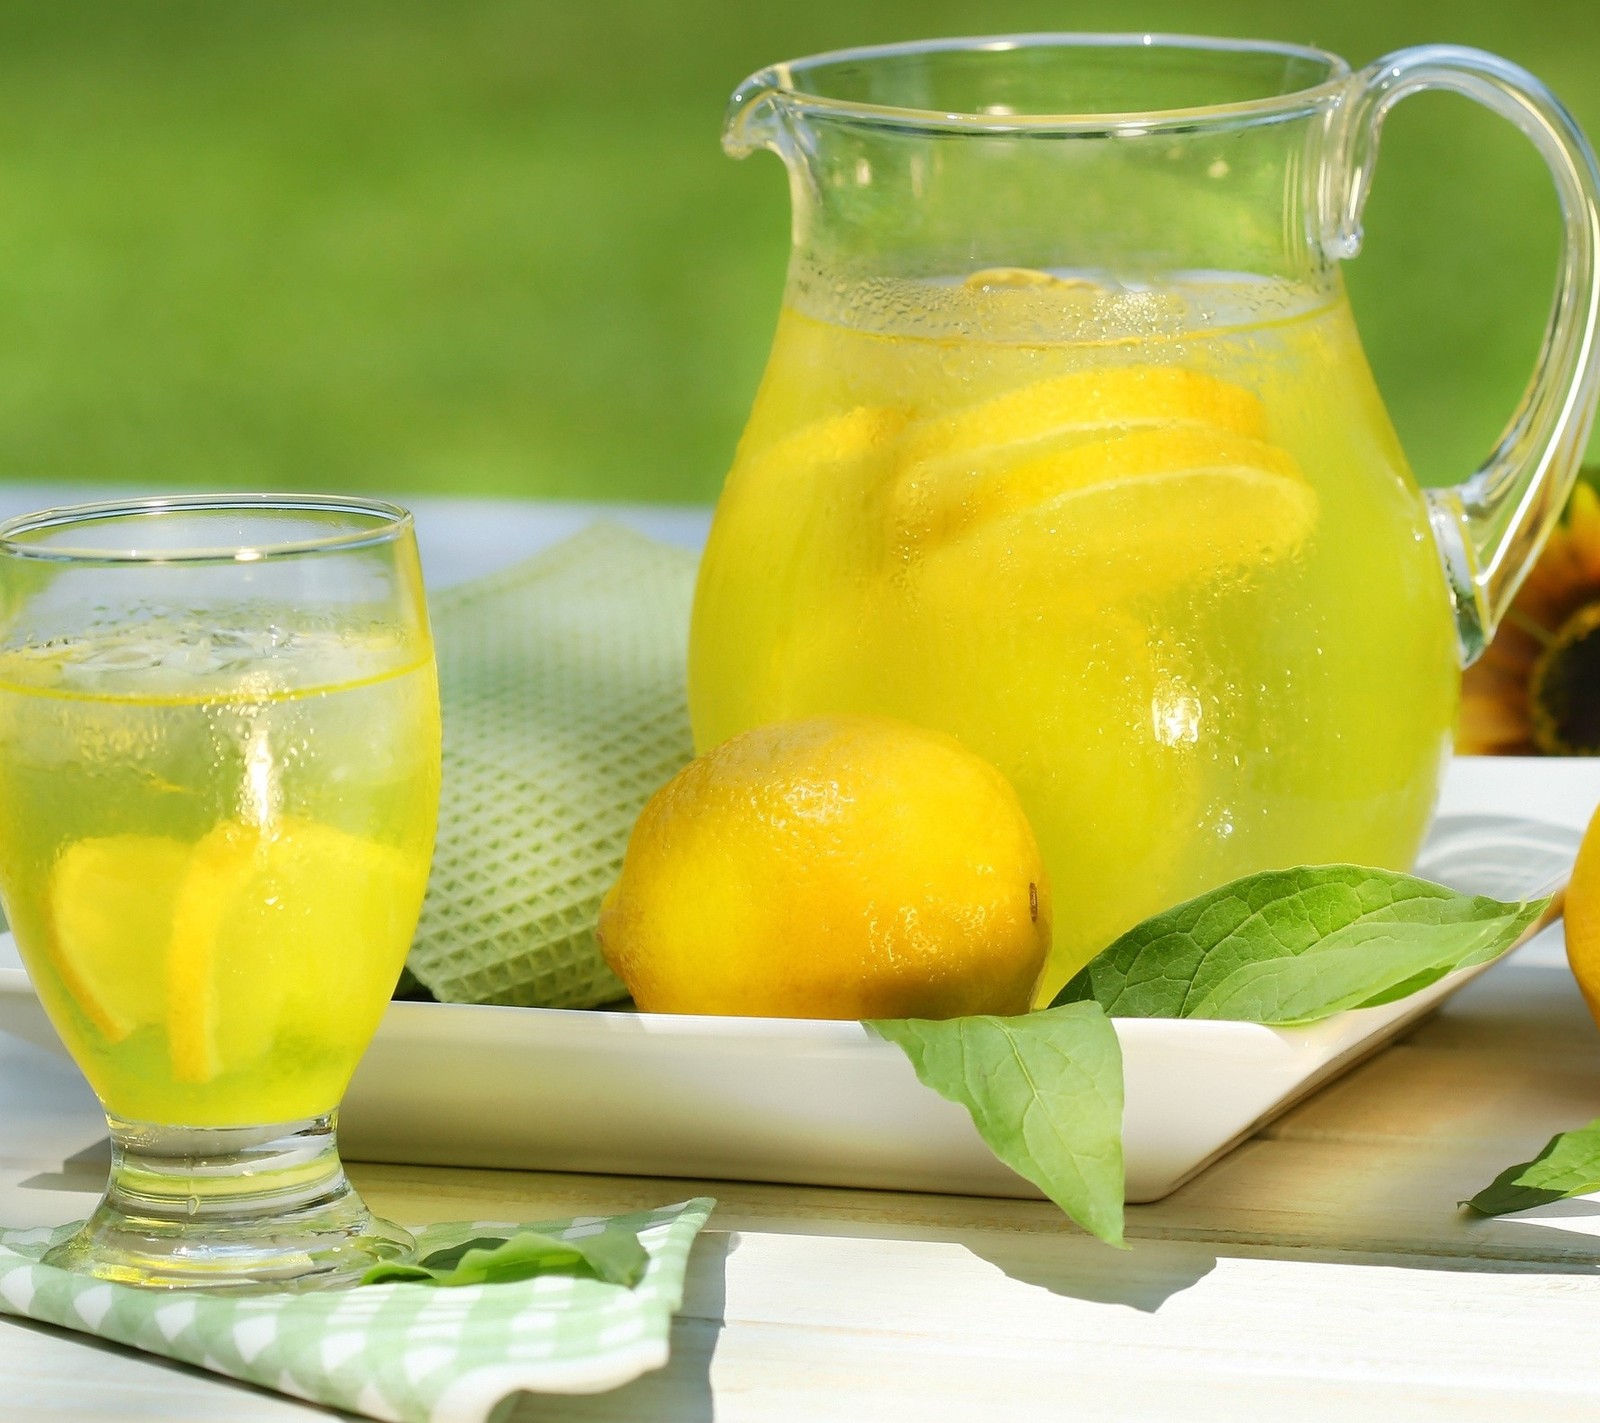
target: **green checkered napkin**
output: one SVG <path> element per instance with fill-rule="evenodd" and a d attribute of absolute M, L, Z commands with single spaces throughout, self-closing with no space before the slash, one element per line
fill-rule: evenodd
<path fill-rule="evenodd" d="M 692 757 L 686 690 L 687 635 L 696 564 L 694 554 L 603 522 L 510 569 L 440 592 L 431 599 L 443 709 L 444 767 L 438 838 L 428 895 L 407 967 L 412 976 L 441 1001 L 569 1008 L 592 1007 L 624 998 L 627 991 L 604 964 L 594 933 L 600 900 L 617 876 L 629 833 L 644 802 Z"/>
<path fill-rule="evenodd" d="M 412 1284 L 373 1285 L 337 1291 L 238 1296 L 202 1291 L 150 1291 L 102 1282 L 37 1263 L 44 1252 L 72 1229 L 0 1230 L 0 1311 L 74 1329 L 303 1399 L 398 1423 L 480 1423 L 502 1399 L 518 1391 L 589 1394 L 617 1387 L 667 1362 L 671 1317 L 681 1304 L 689 1249 L 715 1203 L 700 1197 L 679 1205 L 609 1219 L 637 1232 L 651 1259 L 643 1279 L 632 1288 L 554 1273 L 514 1283 L 443 1288 Z M 598 1232 L 609 1218 L 593 1217 L 517 1226 L 465 1223 L 431 1226 L 418 1234 L 419 1255 L 523 1228 L 571 1239 Z"/>

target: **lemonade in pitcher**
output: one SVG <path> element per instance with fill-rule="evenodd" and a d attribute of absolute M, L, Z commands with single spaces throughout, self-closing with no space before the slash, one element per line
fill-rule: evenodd
<path fill-rule="evenodd" d="M 1215 272 L 1131 287 L 1102 276 L 1001 269 L 938 283 L 882 285 L 844 310 L 790 304 L 716 517 L 697 592 L 689 677 L 695 737 L 702 747 L 759 723 L 830 710 L 880 711 L 951 732 L 1010 776 L 1040 838 L 1058 909 L 1047 997 L 1093 954 L 1138 920 L 1221 881 L 1267 866 L 1341 858 L 1371 864 L 1407 863 L 1429 820 L 1457 698 L 1451 606 L 1421 500 L 1376 394 L 1341 294 Z"/>
<path fill-rule="evenodd" d="M 1043 996 L 1138 920 L 1231 879 L 1265 868 L 1343 861 L 1406 869 L 1424 837 L 1449 747 L 1461 665 L 1481 652 L 1560 510 L 1580 460 L 1600 388 L 1600 273 L 1595 159 L 1569 117 L 1535 78 L 1491 54 L 1436 44 L 1398 51 L 1356 72 L 1335 54 L 1277 42 L 1147 34 L 1040 34 L 934 40 L 840 51 L 769 65 L 735 89 L 722 136 L 731 156 L 773 151 L 788 170 L 792 244 L 785 299 L 767 370 L 719 503 L 696 590 L 689 698 L 699 748 L 765 721 L 853 709 L 891 714 L 954 734 L 1010 776 L 1034 825 L 1054 889 L 1055 944 Z M 1421 491 L 1410 474 L 1357 338 L 1339 266 L 1357 254 L 1381 121 L 1397 100 L 1425 88 L 1451 89 L 1515 120 L 1548 162 L 1565 218 L 1556 300 L 1532 381 L 1495 451 L 1464 483 Z"/>
<path fill-rule="evenodd" d="M 439 727 L 432 651 L 382 631 L 303 624 L 289 609 L 233 628 L 159 617 L 0 651 L 0 863 L 6 907 L 40 998 L 110 1114 L 125 1121 L 223 1127 L 297 1121 L 332 1111 L 375 1029 L 408 950 L 429 869 L 439 774 Z"/>

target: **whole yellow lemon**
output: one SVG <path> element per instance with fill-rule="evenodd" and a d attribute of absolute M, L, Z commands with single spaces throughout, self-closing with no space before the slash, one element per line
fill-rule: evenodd
<path fill-rule="evenodd" d="M 1011 785 L 999 771 L 946 735 L 887 718 L 852 713 L 776 723 L 737 735 L 693 761 L 649 801 L 634 827 L 620 876 L 602 904 L 598 934 L 607 960 L 644 1011 L 830 1018 L 953 1016 L 1026 1012 L 1050 946 L 1050 892 L 1034 835 Z"/>

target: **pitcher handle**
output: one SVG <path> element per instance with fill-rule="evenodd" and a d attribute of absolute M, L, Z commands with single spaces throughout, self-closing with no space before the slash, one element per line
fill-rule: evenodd
<path fill-rule="evenodd" d="M 1429 45 L 1397 50 L 1354 75 L 1333 119 L 1334 159 L 1324 170 L 1324 247 L 1338 260 L 1356 255 L 1361 243 L 1361 214 L 1368 195 L 1382 121 L 1398 100 L 1429 88 L 1463 95 L 1510 120 L 1530 139 L 1548 164 L 1560 199 L 1563 227 L 1559 280 L 1546 333 L 1531 381 L 1492 454 L 1464 484 L 1427 491 L 1430 517 L 1455 605 L 1461 661 L 1466 666 L 1482 652 L 1565 505 L 1583 456 L 1600 388 L 1596 343 L 1600 311 L 1597 249 L 1600 245 L 1600 169 L 1579 127 L 1549 90 L 1523 68 L 1492 54 L 1463 46 Z"/>

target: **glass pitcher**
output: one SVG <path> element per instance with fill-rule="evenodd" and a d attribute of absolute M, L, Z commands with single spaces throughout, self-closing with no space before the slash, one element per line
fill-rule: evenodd
<path fill-rule="evenodd" d="M 734 93 L 723 142 L 736 157 L 767 146 L 789 166 L 794 248 L 772 356 L 718 506 L 697 589 L 690 654 L 691 719 L 701 749 L 759 723 L 831 710 L 875 710 L 949 731 L 1009 774 L 1033 820 L 1053 882 L 1057 939 L 1041 997 L 1139 919 L 1230 878 L 1267 867 L 1336 860 L 1405 868 L 1424 835 L 1449 749 L 1461 667 L 1481 650 L 1562 506 L 1583 450 L 1597 399 L 1596 162 L 1574 123 L 1535 78 L 1494 55 L 1441 45 L 1406 49 L 1355 73 L 1335 55 L 1289 45 L 1145 36 L 1036 36 L 891 46 L 819 56 L 762 70 Z M 1420 493 L 1390 424 L 1355 332 L 1337 264 L 1356 254 L 1379 128 L 1394 102 L 1425 87 L 1463 93 L 1515 122 L 1548 160 L 1566 218 L 1561 275 L 1548 333 L 1530 387 L 1491 458 L 1460 487 Z"/>

